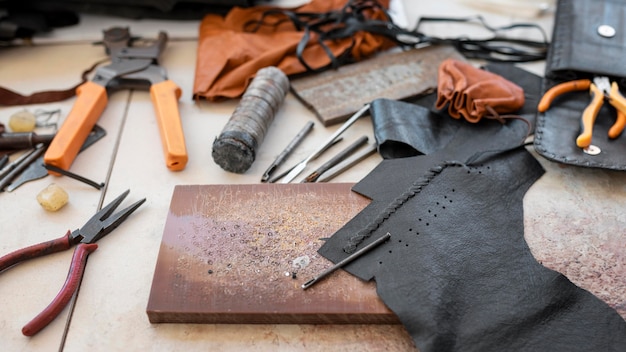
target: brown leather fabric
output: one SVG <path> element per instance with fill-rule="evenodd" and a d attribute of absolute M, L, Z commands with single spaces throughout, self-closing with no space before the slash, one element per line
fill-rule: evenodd
<path fill-rule="evenodd" d="M 76 95 L 76 89 L 81 85 L 87 81 L 87 76 L 99 65 L 105 60 L 97 62 L 81 74 L 81 81 L 77 84 L 69 89 L 61 90 L 42 91 L 33 93 L 29 95 L 23 95 L 4 87 L 0 87 L 0 106 L 14 106 L 21 105 L 38 104 L 61 101 L 68 99 Z"/>
<path fill-rule="evenodd" d="M 207 99 L 212 101 L 240 97 L 258 70 L 268 66 L 276 66 L 288 75 L 306 72 L 306 68 L 301 64 L 296 55 L 296 47 L 303 37 L 303 31 L 296 29 L 286 16 L 276 15 L 265 21 L 276 23 L 271 26 L 263 25 L 253 32 L 249 31 L 250 24 L 260 20 L 264 12 L 275 8 L 264 6 L 251 8 L 234 8 L 224 17 L 212 14 L 205 16 L 200 25 L 194 88 L 194 97 Z M 359 60 L 394 45 L 391 41 L 381 36 L 360 31 L 351 38 L 343 39 L 325 43 L 336 58 L 348 51 L 353 60 Z M 311 33 L 311 37 L 303 53 L 303 57 L 308 65 L 313 69 L 327 66 L 331 61 L 324 49 L 318 42 L 318 38 L 315 33 Z M 348 0 L 315 0 L 292 11 L 299 13 L 323 13 L 340 9 L 347 4 Z M 386 19 L 385 13 L 380 10 L 370 10 L 366 17 L 373 19 Z M 388 9 L 389 0 L 380 0 L 379 4 Z"/>
<path fill-rule="evenodd" d="M 464 117 L 467 121 L 475 123 L 485 116 L 492 116 L 490 109 L 500 114 L 514 113 L 524 106 L 524 92 L 522 88 L 503 77 L 487 71 L 479 69 L 467 63 L 452 59 L 447 59 L 439 66 L 437 100 L 435 106 L 438 110 L 448 106 L 449 114 L 455 118 Z"/>

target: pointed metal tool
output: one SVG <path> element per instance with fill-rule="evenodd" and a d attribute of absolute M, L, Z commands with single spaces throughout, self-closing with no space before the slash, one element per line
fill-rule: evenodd
<path fill-rule="evenodd" d="M 281 183 L 289 183 L 295 179 L 306 167 L 309 162 L 317 157 L 326 150 L 328 146 L 332 144 L 335 140 L 338 137 L 355 122 L 364 114 L 369 110 L 370 104 L 366 104 L 358 111 L 348 120 L 334 133 L 328 139 L 325 143 L 324 143 L 308 157 L 294 167 L 281 181 Z"/>
<path fill-rule="evenodd" d="M 49 174 L 48 171 L 44 165 L 43 155 L 42 155 L 31 163 L 11 184 L 6 187 L 5 191 L 11 192 L 27 182 L 33 181 L 45 177 Z M 81 152 L 105 136 L 106 132 L 103 128 L 98 125 L 95 125 L 80 150 Z"/>
<path fill-rule="evenodd" d="M 301 288 L 305 290 L 309 288 L 324 278 L 355 260 L 386 241 L 391 237 L 391 233 L 386 233 L 385 235 L 377 239 L 364 247 L 358 251 L 354 253 L 327 269 L 312 279 L 301 285 Z"/>

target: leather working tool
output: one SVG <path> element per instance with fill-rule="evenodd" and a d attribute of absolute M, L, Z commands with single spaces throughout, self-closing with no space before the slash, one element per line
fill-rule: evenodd
<path fill-rule="evenodd" d="M 362 108 L 353 115 L 328 138 L 324 144 L 319 147 L 311 154 L 305 159 L 296 165 L 281 181 L 281 183 L 289 183 L 303 171 L 306 167 L 308 163 L 316 158 L 329 148 L 341 134 L 366 113 L 367 113 L 371 104 L 365 104 Z"/>
<path fill-rule="evenodd" d="M 115 214 L 111 215 L 128 194 L 130 190 L 127 190 L 99 211 L 86 222 L 82 228 L 67 232 L 64 236 L 56 239 L 20 249 L 6 255 L 0 258 L 0 272 L 20 262 L 69 249 L 74 245 L 78 245 L 74 252 L 67 278 L 62 288 L 50 304 L 36 317 L 23 327 L 22 333 L 27 336 L 32 336 L 49 324 L 64 308 L 77 290 L 85 268 L 88 255 L 99 247 L 95 242 L 110 233 L 122 223 L 131 214 L 145 202 L 145 198 L 136 202 Z"/>
<path fill-rule="evenodd" d="M 311 173 L 301 182 L 316 182 L 321 175 L 347 158 L 353 154 L 361 147 L 366 144 L 367 144 L 368 138 L 367 136 L 362 136 L 357 140 L 334 156 Z"/>
<path fill-rule="evenodd" d="M 610 82 L 608 77 L 602 76 L 598 76 L 591 80 L 585 79 L 570 81 L 558 84 L 547 91 L 543 96 L 538 105 L 538 112 L 546 112 L 554 99 L 562 94 L 574 91 L 582 91 L 588 89 L 592 97 L 592 101 L 585 109 L 582 114 L 581 123 L 582 130 L 576 141 L 577 146 L 581 148 L 586 148 L 591 145 L 593 128 L 597 115 L 605 100 L 617 110 L 617 116 L 616 121 L 608 131 L 609 138 L 614 139 L 620 135 L 626 125 L 626 100 L 620 93 L 618 84 L 614 81 Z"/>
<path fill-rule="evenodd" d="M 76 89 L 77 99 L 72 109 L 54 138 L 44 156 L 45 163 L 67 170 L 76 156 L 80 148 L 107 105 L 109 93 L 121 89 L 148 89 L 156 112 L 166 164 L 170 170 L 176 171 L 184 169 L 188 159 L 182 127 L 179 114 L 177 101 L 181 94 L 181 89 L 172 81 L 167 79 L 165 71 L 158 63 L 158 57 L 166 45 L 167 37 L 166 32 L 160 32 L 157 39 L 149 45 L 133 47 L 131 38 L 128 28 L 115 27 L 105 31 L 103 41 L 112 63 L 97 69 L 92 80 L 81 85 Z"/>

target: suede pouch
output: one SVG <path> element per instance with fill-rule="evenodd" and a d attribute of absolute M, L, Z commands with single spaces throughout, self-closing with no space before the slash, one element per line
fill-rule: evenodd
<path fill-rule="evenodd" d="M 448 113 L 455 118 L 463 118 L 470 122 L 475 123 L 479 121 L 484 117 L 494 117 L 498 114 L 505 114 L 512 113 L 520 109 L 524 104 L 524 92 L 521 87 L 499 75 L 477 68 L 468 63 L 453 59 L 447 59 L 440 64 L 438 72 L 438 87 L 437 91 L 438 97 L 435 107 L 440 110 L 448 106 Z"/>
<path fill-rule="evenodd" d="M 543 92 L 559 83 L 577 79 L 591 79 L 596 76 L 607 76 L 618 83 L 623 94 L 626 86 L 626 34 L 623 30 L 623 15 L 626 10 L 626 0 L 604 0 L 600 1 L 578 0 L 560 0 L 557 7 L 552 42 L 547 58 Z M 619 170 L 626 170 L 626 136 L 622 135 L 614 139 L 608 138 L 608 131 L 616 119 L 616 111 L 606 102 L 600 110 L 593 128 L 592 147 L 585 151 L 576 145 L 576 139 L 581 131 L 581 118 L 583 110 L 592 101 L 589 91 L 565 93 L 554 100 L 547 112 L 538 114 L 534 143 L 537 152 L 548 159 L 567 164 L 579 166 Z"/>
<path fill-rule="evenodd" d="M 452 120 L 446 110 L 434 111 L 438 97 L 437 93 L 433 93 L 411 100 L 415 105 L 411 114 L 412 118 L 393 112 L 397 102 L 386 99 L 377 99 L 371 103 L 371 115 L 374 131 L 379 153 L 384 159 L 399 158 L 428 154 L 440 149 L 448 143 L 459 128 L 466 127 L 467 123 L 464 119 Z M 532 134 L 535 125 L 536 109 L 541 93 L 541 77 L 527 71 L 509 63 L 491 63 L 482 68 L 485 72 L 499 76 L 519 86 L 524 92 L 524 105 L 514 113 L 527 123 L 527 135 Z M 493 121 L 485 120 L 473 125 L 478 129 Z M 475 138 L 468 134 L 468 138 Z M 521 136 L 520 141 L 526 137 Z"/>

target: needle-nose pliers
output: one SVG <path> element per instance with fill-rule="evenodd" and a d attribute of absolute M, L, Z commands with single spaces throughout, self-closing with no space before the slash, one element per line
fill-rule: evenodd
<path fill-rule="evenodd" d="M 32 336 L 48 325 L 64 308 L 68 304 L 78 287 L 84 271 L 88 255 L 99 247 L 95 242 L 111 232 L 127 219 L 129 215 L 145 202 L 145 198 L 136 202 L 115 214 L 112 214 L 128 194 L 130 190 L 127 190 L 93 216 L 80 228 L 73 231 L 69 231 L 63 236 L 59 238 L 20 249 L 6 255 L 0 258 L 0 272 L 21 262 L 66 250 L 77 244 L 74 252 L 67 278 L 62 288 L 50 304 L 38 315 L 23 327 L 22 333 L 27 336 Z"/>

